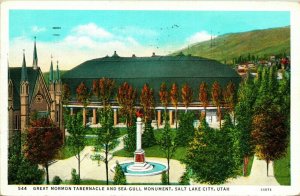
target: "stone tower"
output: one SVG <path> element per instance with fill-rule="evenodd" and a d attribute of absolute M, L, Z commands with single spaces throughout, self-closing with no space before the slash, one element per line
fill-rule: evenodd
<path fill-rule="evenodd" d="M 27 73 L 26 62 L 25 57 L 25 53 L 23 50 L 23 60 L 21 73 L 20 90 L 20 108 L 21 126 L 21 131 L 23 131 L 28 128 L 29 120 L 29 83 Z"/>
<path fill-rule="evenodd" d="M 55 96 L 56 106 L 56 120 L 57 126 L 59 126 L 62 130 L 63 128 L 63 123 L 62 102 L 62 84 L 60 76 L 60 72 L 58 62 L 57 60 L 56 76 L 55 89 L 56 93 L 55 91 L 56 98 Z"/>
<path fill-rule="evenodd" d="M 8 65 L 8 118 L 9 120 L 8 125 L 9 133 L 8 131 L 9 137 L 9 144 L 13 143 L 12 142 L 11 140 L 13 135 L 13 131 L 14 125 L 13 127 L 14 113 L 13 96 L 13 83 L 10 74 L 9 63 Z"/>
<path fill-rule="evenodd" d="M 33 59 L 33 68 L 35 71 L 38 67 L 38 59 L 37 55 L 36 42 L 36 37 L 34 37 L 34 44 Z"/>
<path fill-rule="evenodd" d="M 56 100 L 55 102 L 56 95 L 55 84 L 54 77 L 53 66 L 52 55 L 51 58 L 51 62 L 49 74 L 49 91 L 51 98 L 51 102 L 52 100 L 51 104 L 50 113 L 50 117 L 53 122 L 56 122 Z"/>

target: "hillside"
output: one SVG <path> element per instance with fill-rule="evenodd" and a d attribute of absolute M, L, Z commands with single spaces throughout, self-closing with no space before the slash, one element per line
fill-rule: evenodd
<path fill-rule="evenodd" d="M 43 72 L 43 75 L 46 82 L 48 85 L 49 77 L 49 72 Z M 60 77 L 65 73 L 69 70 L 60 70 Z M 54 73 L 54 80 L 56 77 L 56 70 Z"/>
<path fill-rule="evenodd" d="M 237 58 L 240 56 L 246 56 L 250 53 L 252 55 L 262 57 L 267 57 L 271 55 L 277 55 L 285 53 L 288 55 L 290 54 L 290 27 L 282 27 L 280 28 L 276 28 L 261 30 L 256 30 L 247 32 L 227 34 L 219 36 L 211 41 L 200 42 L 190 46 L 182 50 L 174 52 L 174 53 L 170 55 L 176 55 L 182 52 L 186 55 L 190 54 L 193 56 L 199 56 L 213 59 L 224 62 L 231 63 L 233 58 Z"/>

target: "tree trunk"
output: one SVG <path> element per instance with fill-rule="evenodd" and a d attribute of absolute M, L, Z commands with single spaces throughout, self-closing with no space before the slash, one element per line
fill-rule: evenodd
<path fill-rule="evenodd" d="M 248 162 L 249 157 L 247 156 L 244 157 L 243 166 L 243 176 L 246 176 L 247 172 Z"/>
<path fill-rule="evenodd" d="M 105 149 L 105 153 L 106 159 L 105 157 L 106 171 L 106 183 L 108 186 L 108 145 L 106 145 Z"/>
<path fill-rule="evenodd" d="M 49 174 L 48 167 L 48 163 L 47 161 L 45 165 L 46 171 L 46 181 L 47 185 L 51 184 L 49 182 Z"/>

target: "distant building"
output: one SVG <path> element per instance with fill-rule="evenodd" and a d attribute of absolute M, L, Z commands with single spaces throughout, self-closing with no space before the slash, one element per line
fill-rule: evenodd
<path fill-rule="evenodd" d="M 76 89 L 82 81 L 90 90 L 94 79 L 109 78 L 114 80 L 117 87 L 125 82 L 137 89 L 138 94 L 137 103 L 137 108 L 139 105 L 139 95 L 144 84 L 147 83 L 154 91 L 156 103 L 155 108 L 157 116 L 156 117 L 159 125 L 160 123 L 162 106 L 159 99 L 158 93 L 162 82 L 166 82 L 169 89 L 173 83 L 177 83 L 179 94 L 179 103 L 178 110 L 186 110 L 181 101 L 181 87 L 186 83 L 193 89 L 193 101 L 188 109 L 193 110 L 198 112 L 204 110 L 199 101 L 199 87 L 202 82 L 206 82 L 209 87 L 209 98 L 211 91 L 211 87 L 214 82 L 218 81 L 223 89 L 231 80 L 237 89 L 241 79 L 234 69 L 226 65 L 214 60 L 185 55 L 181 54 L 177 56 L 158 56 L 154 54 L 150 57 L 138 57 L 134 55 L 131 57 L 121 57 L 115 52 L 111 57 L 107 56 L 106 57 L 89 60 L 81 64 L 67 72 L 62 76 L 62 82 L 70 87 L 72 99 L 68 104 L 64 106 L 70 108 L 72 112 L 84 107 L 76 99 Z M 93 124 L 97 123 L 96 114 L 96 108 L 102 107 L 96 97 L 91 97 L 87 108 L 87 113 L 84 109 L 84 124 L 89 122 Z M 216 109 L 212 102 L 207 109 L 207 122 L 213 122 L 217 120 Z M 111 105 L 115 113 L 115 124 L 119 123 L 117 117 L 119 106 L 116 100 L 112 99 Z M 171 125 L 173 124 L 174 112 L 174 108 L 170 102 L 168 107 Z M 85 117 L 86 112 L 87 118 Z"/>
<path fill-rule="evenodd" d="M 59 73 L 58 64 L 57 67 L 57 76 L 54 81 L 53 73 L 53 64 L 51 60 L 49 88 L 47 86 L 40 68 L 38 65 L 38 61 L 36 45 L 36 41 L 34 42 L 33 63 L 32 67 L 27 67 L 26 65 L 25 52 L 23 55 L 22 67 L 8 67 L 8 113 L 9 119 L 9 143 L 11 143 L 11 138 L 15 131 L 23 131 L 29 128 L 31 119 L 37 117 L 48 116 L 52 119 L 54 123 L 62 129 L 63 127 L 61 96 L 61 86 L 62 86 Z"/>

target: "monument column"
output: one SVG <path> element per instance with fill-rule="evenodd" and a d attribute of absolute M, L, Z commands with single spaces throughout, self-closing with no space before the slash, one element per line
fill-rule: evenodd
<path fill-rule="evenodd" d="M 158 126 L 161 126 L 161 110 L 158 110 L 157 113 L 157 122 Z"/>
<path fill-rule="evenodd" d="M 173 110 L 169 110 L 169 119 L 170 125 L 173 125 L 174 124 L 173 117 Z"/>
<path fill-rule="evenodd" d="M 115 127 L 118 123 L 117 114 L 117 109 L 114 109 L 114 125 Z"/>
<path fill-rule="evenodd" d="M 93 108 L 93 115 L 92 124 L 97 124 L 96 117 L 96 108 Z"/>
<path fill-rule="evenodd" d="M 136 151 L 140 151 L 142 148 L 141 141 L 142 143 L 141 139 L 142 141 L 142 125 L 141 118 L 139 117 L 137 118 L 136 127 L 137 128 L 136 131 L 137 138 L 136 143 Z"/>

